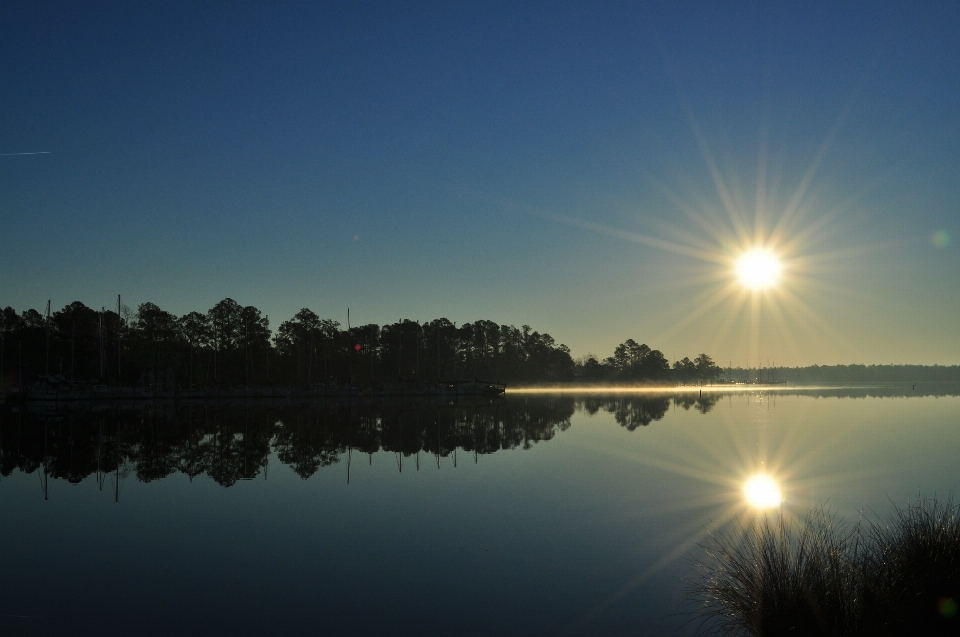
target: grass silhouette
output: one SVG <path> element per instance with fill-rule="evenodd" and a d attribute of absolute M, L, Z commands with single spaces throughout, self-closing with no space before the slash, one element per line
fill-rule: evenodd
<path fill-rule="evenodd" d="M 895 505 L 888 522 L 861 520 L 853 526 L 842 523 L 822 505 L 815 508 L 799 523 L 792 523 L 780 512 L 770 516 L 760 516 L 746 523 L 738 520 L 730 530 L 713 533 L 694 562 L 697 575 L 688 585 L 688 602 L 700 633 L 756 637 L 803 636 L 853 636 L 960 635 L 960 618 L 956 609 L 960 600 L 960 508 L 951 501 L 919 498 L 902 508 Z"/>

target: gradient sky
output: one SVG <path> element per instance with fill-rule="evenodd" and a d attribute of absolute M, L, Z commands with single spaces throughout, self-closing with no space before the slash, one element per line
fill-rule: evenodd
<path fill-rule="evenodd" d="M 604 3 L 544 3 L 518 8 L 515 3 L 322 3 L 69 3 L 4 3 L 0 9 L 0 261 L 0 304 L 22 309 L 79 300 L 91 306 L 150 301 L 178 314 L 207 309 L 226 296 L 262 308 L 275 326 L 304 306 L 345 323 L 347 306 L 355 324 L 444 316 L 459 322 L 483 318 L 545 330 L 580 354 L 607 355 L 627 337 L 661 348 L 670 360 L 707 351 L 722 364 L 960 363 L 960 6 L 956 3 Z M 732 258 L 757 241 L 784 255 L 784 280 L 778 289 L 750 295 L 733 284 Z"/>

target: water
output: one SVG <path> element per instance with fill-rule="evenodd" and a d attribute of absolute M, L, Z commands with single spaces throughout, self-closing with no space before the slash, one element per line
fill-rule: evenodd
<path fill-rule="evenodd" d="M 455 406 L 432 403 L 267 405 L 158 405 L 37 411 L 4 409 L 0 426 L 0 619 L 3 635 L 416 634 L 500 634 L 655 635 L 692 633 L 682 602 L 690 560 L 705 532 L 740 516 L 757 515 L 743 500 L 743 483 L 755 473 L 768 473 L 780 482 L 788 515 L 801 515 L 820 501 L 850 521 L 916 496 L 960 493 L 960 398 L 953 389 L 906 388 L 667 394 L 525 394 Z"/>

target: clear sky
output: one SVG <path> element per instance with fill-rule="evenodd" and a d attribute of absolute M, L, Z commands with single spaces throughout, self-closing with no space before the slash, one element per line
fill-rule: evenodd
<path fill-rule="evenodd" d="M 225 296 L 262 308 L 274 326 L 304 306 L 345 323 L 347 306 L 355 324 L 444 316 L 459 322 L 483 318 L 545 330 L 580 354 L 607 355 L 627 337 L 647 343 L 674 359 L 707 351 L 722 364 L 960 363 L 960 3 L 879 3 L 498 3 L 165 3 L 3 3 L 0 12 L 0 304 L 22 309 L 79 300 L 91 306 L 151 301 L 175 313 L 207 309 Z M 784 263 L 779 285 L 761 292 L 746 291 L 735 281 L 733 259 L 754 245 L 766 246 Z"/>

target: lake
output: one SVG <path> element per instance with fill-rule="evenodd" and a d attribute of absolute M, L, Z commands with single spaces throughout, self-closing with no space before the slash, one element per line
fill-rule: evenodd
<path fill-rule="evenodd" d="M 684 580 L 693 575 L 690 563 L 707 531 L 759 513 L 744 501 L 744 483 L 753 475 L 765 473 L 779 482 L 787 515 L 800 517 L 819 502 L 852 523 L 863 513 L 885 517 L 893 502 L 904 504 L 910 497 L 960 494 L 960 392 L 956 386 L 901 386 L 850 388 L 737 388 L 731 391 L 510 393 L 497 400 L 358 402 L 228 405 L 171 403 L 30 408 L 5 406 L 0 411 L 0 619 L 3 635 L 212 635 L 332 634 L 425 635 L 682 635 L 694 632 L 684 605 Z"/>

